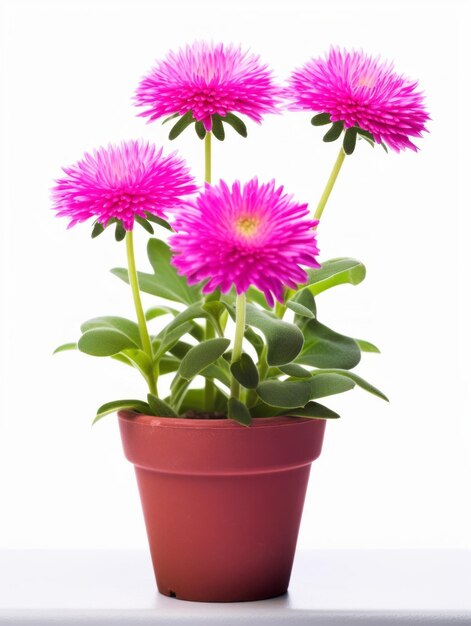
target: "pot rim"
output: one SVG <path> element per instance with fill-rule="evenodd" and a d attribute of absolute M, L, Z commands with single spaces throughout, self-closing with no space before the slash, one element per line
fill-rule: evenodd
<path fill-rule="evenodd" d="M 310 464 L 321 452 L 326 420 L 281 416 L 254 419 L 252 426 L 247 427 L 226 418 L 216 419 L 200 419 L 159 417 L 139 414 L 129 411 L 120 411 L 118 420 L 126 458 L 136 466 L 142 469 L 177 475 L 202 475 L 209 476 L 265 474 L 293 469 Z"/>
<path fill-rule="evenodd" d="M 179 418 L 151 416 L 142 414 L 138 414 L 129 410 L 122 410 L 117 412 L 120 420 L 132 422 L 141 427 L 155 427 L 162 426 L 166 428 L 171 428 L 180 429 L 184 428 L 195 429 L 230 429 L 237 430 L 251 428 L 278 428 L 282 426 L 288 426 L 299 423 L 305 423 L 309 421 L 318 421 L 323 422 L 328 421 L 324 418 L 309 418 L 294 416 L 284 416 L 262 417 L 253 418 L 252 423 L 248 426 L 242 425 L 231 419 L 226 418 L 208 419 Z"/>

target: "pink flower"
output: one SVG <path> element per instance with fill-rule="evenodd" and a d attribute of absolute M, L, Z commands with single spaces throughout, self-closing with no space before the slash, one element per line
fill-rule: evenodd
<path fill-rule="evenodd" d="M 337 48 L 332 48 L 325 58 L 311 59 L 301 68 L 294 71 L 291 76 L 285 94 L 291 101 L 290 110 L 306 110 L 329 114 L 332 122 L 340 121 L 344 122 L 344 128 L 357 127 L 369 132 L 377 143 L 383 142 L 396 151 L 407 148 L 417 151 L 417 147 L 410 141 L 409 137 L 421 137 L 425 130 L 425 122 L 430 119 L 424 107 L 423 94 L 415 89 L 418 83 L 395 73 L 392 64 L 384 62 L 379 58 L 373 58 L 360 51 L 343 52 Z"/>
<path fill-rule="evenodd" d="M 275 188 L 275 180 L 261 185 L 255 177 L 243 186 L 237 180 L 230 189 L 224 181 L 214 186 L 206 185 L 205 191 L 184 211 L 179 211 L 173 227 L 178 232 L 170 238 L 170 245 L 174 253 L 173 262 L 180 274 L 186 275 L 190 284 L 209 279 L 203 289 L 203 293 L 209 293 L 219 287 L 224 294 L 234 285 L 238 294 L 244 292 L 252 285 L 263 292 L 270 306 L 274 304 L 273 295 L 282 302 L 284 285 L 293 289 L 297 289 L 297 284 L 306 282 L 307 274 L 300 266 L 320 267 L 315 258 L 318 252 L 314 227 L 319 221 L 304 219 L 308 213 L 307 204 L 296 203 L 291 196 L 283 193 L 283 187 Z"/>
<path fill-rule="evenodd" d="M 106 148 L 100 147 L 91 154 L 85 153 L 83 159 L 69 167 L 63 168 L 66 176 L 58 180 L 52 191 L 57 216 L 65 216 L 70 218 L 69 227 L 93 217 L 105 227 L 111 219 L 119 220 L 126 230 L 132 230 L 135 217 L 146 218 L 147 213 L 166 219 L 165 210 L 181 206 L 183 197 L 194 192 L 198 189 L 184 161 L 174 153 L 167 156 L 162 156 L 162 150 L 143 141 L 130 141 L 115 145 L 110 145 Z"/>
<path fill-rule="evenodd" d="M 260 123 L 264 113 L 275 113 L 281 89 L 274 85 L 271 72 L 266 65 L 261 64 L 258 56 L 242 51 L 239 47 L 209 44 L 205 42 L 197 42 L 177 52 L 170 51 L 164 60 L 158 61 L 154 68 L 141 81 L 136 92 L 136 104 L 146 108 L 140 115 L 149 117 L 151 121 L 166 115 L 176 114 L 183 115 L 191 111 L 195 120 L 203 122 L 205 129 L 209 132 L 212 128 L 212 115 L 217 114 L 223 117 L 229 112 L 239 112 Z"/>

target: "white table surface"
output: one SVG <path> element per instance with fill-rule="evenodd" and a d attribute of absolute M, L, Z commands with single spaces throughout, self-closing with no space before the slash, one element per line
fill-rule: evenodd
<path fill-rule="evenodd" d="M 471 624 L 471 551 L 427 550 L 392 551 L 325 550 L 297 553 L 289 593 L 271 600 L 248 603 L 216 604 L 187 602 L 162 596 L 157 592 L 148 554 L 144 551 L 20 551 L 0 551 L 0 624 L 48 626 L 74 624 L 101 625 L 176 625 L 207 626 L 243 624 L 247 626 L 316 625 L 330 626 L 350 624 L 363 625 L 421 624 L 426 625 Z"/>

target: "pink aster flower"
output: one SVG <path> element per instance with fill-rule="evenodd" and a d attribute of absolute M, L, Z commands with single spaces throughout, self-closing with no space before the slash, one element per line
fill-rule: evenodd
<path fill-rule="evenodd" d="M 430 119 L 424 107 L 423 94 L 417 91 L 417 81 L 412 81 L 394 72 L 392 63 L 383 62 L 380 58 L 373 58 L 360 51 L 342 51 L 337 48 L 332 48 L 325 58 L 312 59 L 303 66 L 292 73 L 285 93 L 291 101 L 290 110 L 306 110 L 329 114 L 332 122 L 342 121 L 345 128 L 358 127 L 369 132 L 377 143 L 383 142 L 396 151 L 407 148 L 417 151 L 417 147 L 411 142 L 410 137 L 421 137 L 425 130 L 425 122 Z"/>
<path fill-rule="evenodd" d="M 205 129 L 209 132 L 212 128 L 212 115 L 217 114 L 223 117 L 229 112 L 243 113 L 260 124 L 263 114 L 277 112 L 276 105 L 282 90 L 274 84 L 271 71 L 259 61 L 259 57 L 232 45 L 225 46 L 221 43 L 216 45 L 203 42 L 196 42 L 176 52 L 171 51 L 164 60 L 158 61 L 150 73 L 141 80 L 136 93 L 136 104 L 146 108 L 140 115 L 154 120 L 161 117 L 177 113 L 183 115 L 191 111 L 195 120 L 203 122 Z"/>
<path fill-rule="evenodd" d="M 307 205 L 295 202 L 290 195 L 283 193 L 283 187 L 275 188 L 275 180 L 261 185 L 255 177 L 243 186 L 237 180 L 230 189 L 224 181 L 214 186 L 206 185 L 205 191 L 184 211 L 179 211 L 173 227 L 178 232 L 169 239 L 174 256 L 172 261 L 181 274 L 186 275 L 190 284 L 209 279 L 203 289 L 203 293 L 209 293 L 219 287 L 224 294 L 234 285 L 238 294 L 244 292 L 252 285 L 263 292 L 270 306 L 274 304 L 273 295 L 282 302 L 284 285 L 293 289 L 297 289 L 297 284 L 306 282 L 307 274 L 301 266 L 320 267 L 316 259 L 319 252 L 317 247 L 315 227 L 319 221 L 305 219 L 308 212 Z"/>
<path fill-rule="evenodd" d="M 132 230 L 135 217 L 145 218 L 147 213 L 166 219 L 165 210 L 181 206 L 184 196 L 194 193 L 198 189 L 184 161 L 174 153 L 167 156 L 162 156 L 162 150 L 144 141 L 130 141 L 94 150 L 93 154 L 85 153 L 84 158 L 72 166 L 63 168 L 66 176 L 58 180 L 52 191 L 57 216 L 65 216 L 70 218 L 69 227 L 93 217 L 105 227 L 112 218 L 120 221 L 126 230 Z"/>

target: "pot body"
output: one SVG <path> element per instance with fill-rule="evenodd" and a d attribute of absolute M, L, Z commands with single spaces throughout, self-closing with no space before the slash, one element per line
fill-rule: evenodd
<path fill-rule="evenodd" d="M 166 418 L 137 415 L 123 411 L 118 414 L 125 456 L 134 464 L 158 588 L 162 594 L 192 601 L 222 602 L 259 600 L 284 594 L 288 587 L 311 463 L 320 455 L 326 421 L 290 417 L 256 418 L 249 428 L 226 419 L 217 420 Z"/>

